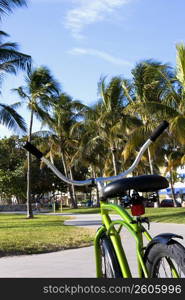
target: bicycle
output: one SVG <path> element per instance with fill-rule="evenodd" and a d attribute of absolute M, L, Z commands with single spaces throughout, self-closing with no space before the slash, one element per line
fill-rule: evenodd
<path fill-rule="evenodd" d="M 156 141 L 156 140 L 168 126 L 168 122 L 163 121 L 152 134 L 148 140 L 144 144 L 141 148 L 135 160 L 129 169 L 117 176 L 93 178 L 82 181 L 77 181 L 66 178 L 49 160 L 45 158 L 41 152 L 31 144 L 28 141 L 23 147 L 45 163 L 60 179 L 67 183 L 80 186 L 89 185 L 98 188 L 100 199 L 100 205 L 102 220 L 102 226 L 97 230 L 94 241 L 96 264 L 96 274 L 98 278 L 131 278 L 132 276 L 128 262 L 122 244 L 120 234 L 122 228 L 124 227 L 134 236 L 136 243 L 136 253 L 138 268 L 138 278 L 149 278 L 168 277 L 179 278 L 185 276 L 185 247 L 174 239 L 178 238 L 182 239 L 183 237 L 179 235 L 171 233 L 163 233 L 152 238 L 146 229 L 143 225 L 145 222 L 149 224 L 148 218 L 141 216 L 145 213 L 144 200 L 147 201 L 138 193 L 147 192 L 155 192 L 161 189 L 167 188 L 169 185 L 167 179 L 159 175 L 143 175 L 124 178 L 136 168 L 143 154 L 150 144 Z M 123 197 L 129 194 L 131 206 L 131 214 L 123 207 L 116 204 L 107 203 L 108 198 Z M 121 219 L 113 221 L 108 213 L 112 211 L 118 214 Z M 148 242 L 144 248 L 143 239 L 144 235 Z M 104 186 L 105 181 L 111 182 Z M 153 194 L 151 198 L 156 199 Z M 130 191 L 133 191 L 131 196 Z M 120 227 L 117 229 L 117 224 Z"/>

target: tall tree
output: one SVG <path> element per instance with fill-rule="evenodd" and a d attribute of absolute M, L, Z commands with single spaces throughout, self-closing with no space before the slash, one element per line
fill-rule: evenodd
<path fill-rule="evenodd" d="M 1 88 L 2 81 L 6 73 L 16 74 L 19 69 L 25 70 L 30 68 L 31 61 L 31 57 L 18 51 L 18 45 L 15 43 L 9 41 L 4 43 L 3 39 L 8 37 L 8 34 L 1 30 L 0 31 L 0 86 Z M 5 124 L 9 128 L 15 130 L 19 127 L 25 131 L 26 129 L 25 123 L 23 119 L 16 111 L 18 104 L 15 104 L 10 106 L 0 103 L 0 123 Z M 25 0 L 0 0 L 0 22 L 3 15 L 11 12 L 16 7 L 20 7 L 26 5 L 27 1 Z"/>
<path fill-rule="evenodd" d="M 64 93 L 62 93 L 57 97 L 56 97 L 53 103 L 53 112 L 51 117 L 47 119 L 47 123 L 49 127 L 50 131 L 48 134 L 50 135 L 50 140 L 51 146 L 49 155 L 52 160 L 52 157 L 57 156 L 61 157 L 63 165 L 64 172 L 66 177 L 73 179 L 73 164 L 74 160 L 72 159 L 76 152 L 78 147 L 77 146 L 79 142 L 79 137 L 74 137 L 70 134 L 72 126 L 73 126 L 81 115 L 81 113 L 85 106 L 81 102 L 72 100 L 71 97 Z M 73 207 L 77 207 L 77 205 L 75 193 L 74 186 L 68 185 L 68 189 L 70 194 L 71 203 Z"/>
<path fill-rule="evenodd" d="M 143 101 L 143 99 L 149 99 L 144 97 L 140 99 L 137 99 L 130 104 L 129 107 L 131 113 L 138 114 L 142 117 L 148 118 L 152 124 L 159 123 L 163 119 L 167 119 L 170 124 L 169 130 L 169 134 L 166 149 L 170 149 L 167 158 L 169 167 L 170 175 L 172 178 L 172 169 L 176 168 L 178 163 L 180 165 L 180 159 L 176 160 L 174 164 L 172 164 L 171 156 L 173 158 L 173 152 L 179 152 L 178 149 L 179 145 L 177 144 L 185 145 L 185 86 L 185 46 L 182 44 L 177 45 L 177 63 L 176 70 L 170 70 L 168 66 L 164 65 L 160 65 L 157 67 L 151 64 L 145 63 L 145 67 L 148 72 L 158 79 L 156 83 L 162 82 L 162 90 L 160 90 L 155 94 L 160 96 L 158 97 L 154 97 L 149 101 Z M 157 151 L 152 151 L 151 147 L 152 154 L 157 153 L 156 157 L 159 156 L 159 147 Z M 150 89 L 152 97 L 154 89 Z M 174 196 L 174 204 L 176 204 L 175 195 Z M 150 80 L 150 85 L 152 85 L 153 80 Z M 132 138 L 132 147 L 134 144 Z M 137 137 L 139 136 L 137 132 Z"/>
<path fill-rule="evenodd" d="M 20 69 L 29 69 L 31 61 L 31 57 L 22 53 L 18 51 L 17 44 L 9 42 L 3 43 L 3 38 L 8 36 L 5 32 L 1 31 L 0 32 L 0 86 L 1 88 L 2 81 L 6 73 L 16 74 L 16 72 Z M 26 126 L 24 121 L 23 119 L 16 111 L 20 103 L 16 103 L 12 105 L 8 105 L 1 103 L 0 104 L 0 123 L 6 126 L 10 129 L 15 131 L 16 130 L 20 128 L 24 131 L 26 130 Z"/>
<path fill-rule="evenodd" d="M 133 78 L 130 82 L 123 80 L 122 85 L 126 97 L 127 97 L 129 104 L 127 107 L 127 112 L 138 117 L 142 122 L 142 126 L 136 129 L 130 137 L 124 151 L 124 156 L 128 157 L 144 142 L 146 138 L 150 133 L 158 124 L 164 117 L 164 115 L 156 115 L 156 113 L 152 113 L 149 111 L 156 106 L 162 105 L 162 102 L 166 96 L 168 89 L 168 85 L 164 77 L 172 78 L 172 74 L 171 70 L 168 65 L 164 65 L 158 62 L 151 60 L 139 62 L 132 71 Z M 153 160 L 156 158 L 153 155 L 152 146 L 148 151 L 148 157 L 150 173 L 154 172 Z"/>
<path fill-rule="evenodd" d="M 97 112 L 96 125 L 98 129 L 97 132 L 97 136 L 106 146 L 108 151 L 111 155 L 113 174 L 117 176 L 119 169 L 120 154 L 123 149 L 125 145 L 125 140 L 127 139 L 127 135 L 130 129 L 133 129 L 134 126 L 140 126 L 140 120 L 125 113 L 125 108 L 128 102 L 125 96 L 121 84 L 123 80 L 119 77 L 114 77 L 106 84 L 106 79 L 102 78 L 99 83 L 99 93 L 101 98 L 100 102 L 97 107 Z"/>
<path fill-rule="evenodd" d="M 133 133 L 129 138 L 129 140 L 124 150 L 123 154 L 126 160 L 127 159 L 136 155 L 137 150 L 143 143 L 150 134 L 151 131 L 163 120 L 164 116 L 160 114 L 160 116 L 150 112 L 149 110 L 156 105 L 160 105 L 166 96 L 169 88 L 165 78 L 166 76 L 170 81 L 173 76 L 173 73 L 169 66 L 153 60 L 148 60 L 138 63 L 132 71 L 132 77 L 131 81 L 123 80 L 122 85 L 126 97 L 127 97 L 129 104 L 127 108 L 127 112 L 138 117 L 142 122 L 143 125 L 135 129 Z M 159 153 L 163 153 L 161 148 L 162 144 L 158 144 L 158 151 L 154 151 L 157 149 L 153 145 L 148 148 L 147 153 L 147 159 L 143 160 L 145 167 L 146 171 L 152 174 L 159 171 L 155 162 L 159 158 Z M 159 202 L 155 205 L 159 207 Z M 146 159 L 146 153 L 145 156 Z"/>
<path fill-rule="evenodd" d="M 26 103 L 27 107 L 30 112 L 30 120 L 28 132 L 28 141 L 31 142 L 33 124 L 35 115 L 39 120 L 47 119 L 48 115 L 48 110 L 51 106 L 51 98 L 57 95 L 59 89 L 59 85 L 54 79 L 50 71 L 45 67 L 41 67 L 28 72 L 26 79 L 26 86 L 22 86 L 17 89 L 14 89 L 18 94 L 22 100 Z M 27 218 L 33 218 L 33 214 L 31 204 L 31 156 L 29 152 L 27 158 L 28 163 L 27 170 Z"/>
<path fill-rule="evenodd" d="M 126 99 L 124 96 L 121 84 L 121 79 L 118 77 L 114 77 L 107 83 L 105 78 L 101 78 L 98 85 L 100 98 L 99 102 L 93 106 L 89 107 L 86 112 L 82 121 L 75 124 L 72 129 L 73 134 L 77 128 L 80 136 L 80 144 L 75 155 L 75 160 L 78 161 L 88 167 L 92 177 L 117 175 L 118 172 L 123 168 L 123 164 L 121 155 L 128 133 L 136 126 L 140 125 L 140 120 L 134 117 L 131 117 L 122 112 L 127 103 Z"/>

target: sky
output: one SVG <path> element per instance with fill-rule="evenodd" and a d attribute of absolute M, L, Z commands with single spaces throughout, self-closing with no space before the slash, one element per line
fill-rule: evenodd
<path fill-rule="evenodd" d="M 185 42 L 185 0 L 76 0 L 28 0 L 28 8 L 18 8 L 10 15 L 2 18 L 1 29 L 10 35 L 9 40 L 18 43 L 20 51 L 31 55 L 35 68 L 43 65 L 48 67 L 54 76 L 61 84 L 62 90 L 75 99 L 81 100 L 85 104 L 91 105 L 97 101 L 97 84 L 101 76 L 107 76 L 107 80 L 116 75 L 120 75 L 126 78 L 131 78 L 131 71 L 138 62 L 152 58 L 175 67 L 176 59 L 176 50 L 175 45 L 180 42 Z M 20 72 L 18 76 L 8 75 L 3 83 L 0 102 L 10 104 L 20 101 L 18 96 L 9 90 L 24 84 L 24 74 Z M 0 124 L 0 137 L 9 136 L 13 133 Z M 18 112 L 29 122 L 29 114 L 23 106 Z M 35 120 L 34 131 L 40 130 L 40 124 Z"/>

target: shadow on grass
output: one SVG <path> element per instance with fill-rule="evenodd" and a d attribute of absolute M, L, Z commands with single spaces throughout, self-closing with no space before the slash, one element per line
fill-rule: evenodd
<path fill-rule="evenodd" d="M 93 246 L 93 241 L 89 241 L 86 245 L 79 246 L 75 245 L 76 246 L 71 246 L 71 245 L 67 247 L 61 246 L 52 246 L 52 247 L 48 245 L 48 247 L 47 249 L 45 248 L 39 250 L 36 248 L 31 247 L 30 249 L 27 249 L 23 251 L 21 250 L 14 250 L 0 251 L 0 258 L 14 256 L 29 255 L 40 254 L 44 254 L 56 252 L 68 250 L 77 249 L 82 248 L 89 247 Z"/>
<path fill-rule="evenodd" d="M 45 224 L 44 222 L 40 224 L 40 223 L 33 224 L 35 223 L 33 223 L 29 224 L 31 223 L 25 224 L 27 223 L 21 223 L 20 225 L 14 224 L 7 226 L 8 225 L 7 222 L 0 223 L 0 229 L 5 229 L 3 230 L 12 228 L 16 229 L 17 228 L 23 228 L 21 229 L 28 228 L 34 228 L 35 226 L 35 228 L 39 227 L 37 228 L 44 227 L 52 227 L 61 226 L 65 226 L 64 223 L 63 219 L 62 221 L 47 221 Z M 1 225 L 4 223 L 4 226 Z"/>

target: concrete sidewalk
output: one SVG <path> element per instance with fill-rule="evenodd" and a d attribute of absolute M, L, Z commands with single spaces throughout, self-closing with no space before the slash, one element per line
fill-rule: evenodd
<path fill-rule="evenodd" d="M 0 277 L 3 278 L 50 278 L 91 278 L 96 277 L 95 267 L 94 248 L 92 247 L 87 247 L 85 248 L 74 249 L 44 254 L 3 257 L 0 260 Z M 183 236 L 184 240 L 179 240 L 185 247 L 185 224 L 179 224 L 151 223 L 150 235 L 154 236 L 160 233 L 169 232 L 175 233 Z M 135 242 L 132 236 L 125 230 L 123 230 L 122 237 L 125 251 L 131 266 L 131 270 L 134 277 L 137 277 L 137 267 L 135 256 Z M 73 220 L 66 221 L 66 225 L 71 225 L 80 226 L 84 227 L 97 228 L 100 226 L 101 222 L 100 216 L 96 214 L 92 215 L 79 215 L 75 215 Z"/>

